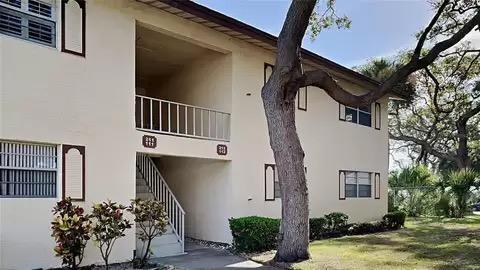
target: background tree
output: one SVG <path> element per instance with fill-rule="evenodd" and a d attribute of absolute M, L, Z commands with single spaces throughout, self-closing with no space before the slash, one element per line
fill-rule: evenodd
<path fill-rule="evenodd" d="M 278 39 L 275 66 L 269 79 L 262 89 L 262 98 L 266 115 L 270 141 L 278 171 L 282 203 L 282 219 L 280 228 L 278 249 L 275 257 L 276 261 L 290 262 L 309 258 L 308 247 L 309 240 L 308 221 L 308 195 L 304 167 L 304 153 L 296 130 L 295 119 L 295 97 L 300 87 L 315 86 L 323 90 L 336 101 L 349 106 L 368 105 L 389 93 L 394 93 L 398 96 L 409 98 L 412 93 L 396 88 L 398 84 L 404 83 L 409 75 L 430 65 L 440 54 L 458 43 L 480 23 L 479 5 L 474 1 L 446 0 L 434 3 L 436 13 L 429 24 L 419 36 L 417 44 L 407 63 L 398 69 L 381 84 L 367 93 L 359 96 L 354 95 L 344 89 L 324 70 L 303 71 L 301 57 L 301 43 L 309 25 L 313 35 L 318 34 L 322 28 L 336 24 L 340 26 L 349 26 L 349 21 L 344 17 L 338 17 L 335 12 L 333 0 L 322 2 L 320 6 L 326 10 L 319 12 L 315 8 L 318 0 L 294 0 L 291 4 Z"/>
<path fill-rule="evenodd" d="M 392 172 L 389 177 L 389 186 L 393 195 L 393 202 L 396 207 L 406 212 L 408 216 L 412 216 L 416 217 L 425 214 L 428 209 L 429 195 L 435 191 L 435 184 L 436 182 L 435 177 L 427 167 L 423 165 L 415 165 Z"/>
<path fill-rule="evenodd" d="M 441 164 L 452 164 L 459 169 L 470 168 L 472 164 L 472 153 L 475 162 L 478 151 L 478 135 L 480 131 L 480 93 L 479 88 L 480 84 L 476 81 L 480 73 L 479 51 L 467 50 L 462 48 L 442 56 L 431 65 L 416 73 L 416 96 L 410 104 L 395 103 L 390 114 L 390 137 L 395 140 L 413 144 L 418 154 L 417 161 L 425 163 L 433 161 L 429 157 Z"/>
<path fill-rule="evenodd" d="M 472 170 L 466 169 L 452 172 L 446 177 L 446 181 L 449 188 L 449 192 L 454 196 L 455 202 L 453 214 L 456 217 L 463 218 L 469 210 L 468 208 L 471 196 L 472 196 L 472 188 L 477 187 L 478 189 L 479 183 L 478 174 Z"/>

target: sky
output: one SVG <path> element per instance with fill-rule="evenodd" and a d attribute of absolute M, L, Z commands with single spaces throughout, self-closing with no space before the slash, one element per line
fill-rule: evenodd
<path fill-rule="evenodd" d="M 362 64 L 372 58 L 392 55 L 400 50 L 411 48 L 416 44 L 414 34 L 426 26 L 433 15 L 431 7 L 426 0 L 337 0 L 336 6 L 338 15 L 347 15 L 352 21 L 351 29 L 339 29 L 335 27 L 324 31 L 312 42 L 309 36 L 304 38 L 303 47 L 345 66 L 350 67 Z M 196 2 L 274 35 L 278 35 L 280 31 L 290 3 L 290 0 L 196 0 Z"/>

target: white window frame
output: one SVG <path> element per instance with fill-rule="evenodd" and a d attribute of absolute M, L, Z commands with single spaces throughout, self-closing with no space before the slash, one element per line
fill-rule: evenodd
<path fill-rule="evenodd" d="M 34 143 L 4 140 L 0 140 L 0 199 L 7 198 L 57 198 L 59 193 L 60 166 L 61 158 L 59 155 L 59 149 L 58 145 L 52 144 Z M 1 180 L 1 177 L 11 176 L 12 171 L 14 176 L 20 178 L 12 181 Z M 54 173 L 54 177 L 48 177 L 47 173 Z M 27 179 L 32 176 L 35 180 Z M 7 189 L 10 194 L 6 194 Z M 13 187 L 13 191 L 9 190 Z"/>
<path fill-rule="evenodd" d="M 345 175 L 344 189 L 345 191 L 345 198 L 372 198 L 372 188 L 374 188 L 372 181 L 373 172 L 357 171 L 343 171 Z M 348 176 L 347 175 L 352 173 L 355 174 L 356 196 L 348 196 L 347 193 L 347 185 L 354 185 L 352 184 L 347 184 L 347 180 Z M 369 185 L 361 184 L 359 183 L 359 179 L 358 174 L 360 173 L 364 173 L 369 175 Z M 360 196 L 360 187 L 361 185 L 368 186 L 370 186 L 370 192 L 369 196 Z"/>
<path fill-rule="evenodd" d="M 10 4 L 0 2 L 0 7 L 4 12 L 13 16 L 17 16 L 21 18 L 21 24 L 22 26 L 21 35 L 18 35 L 10 33 L 0 32 L 0 35 L 5 35 L 18 38 L 39 44 L 45 45 L 51 47 L 56 48 L 57 44 L 57 15 L 56 0 L 53 0 L 48 2 L 40 0 L 33 0 L 41 3 L 51 6 L 51 16 L 45 16 L 41 14 L 29 11 L 29 0 L 21 0 L 21 7 L 19 8 Z M 52 41 L 48 42 L 34 38 L 29 35 L 29 22 L 34 22 L 45 25 L 49 26 L 51 29 L 51 40 Z"/>

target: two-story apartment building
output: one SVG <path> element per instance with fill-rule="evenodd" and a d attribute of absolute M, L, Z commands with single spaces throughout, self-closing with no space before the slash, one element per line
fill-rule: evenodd
<path fill-rule="evenodd" d="M 93 203 L 109 199 L 126 205 L 134 197 L 153 198 L 165 202 L 170 224 L 168 233 L 153 244 L 155 256 L 183 254 L 185 236 L 226 243 L 231 241 L 227 218 L 254 215 L 280 217 L 281 205 L 275 170 L 260 93 L 274 63 L 276 37 L 190 1 L 156 0 L 0 0 L 0 269 L 25 269 L 60 266 L 60 260 L 54 256 L 50 225 L 53 205 L 63 197 L 71 197 L 88 212 Z M 309 87 L 300 91 L 297 100 L 297 128 L 306 154 L 305 161 L 310 199 L 310 213 L 313 217 L 336 211 L 347 213 L 353 222 L 379 219 L 387 210 L 387 173 L 388 167 L 387 96 L 369 107 L 351 108 L 337 103 L 320 89 Z M 355 93 L 363 93 L 377 86 L 376 82 L 307 50 L 302 50 L 305 68 L 322 68 L 330 72 L 344 87 Z M 116 243 L 111 256 L 112 263 L 133 259 L 134 251 L 141 248 L 132 229 Z M 89 242 L 83 264 L 102 262 L 97 248 Z"/>

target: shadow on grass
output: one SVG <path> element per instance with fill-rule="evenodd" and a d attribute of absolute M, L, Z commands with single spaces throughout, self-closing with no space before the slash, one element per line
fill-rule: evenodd
<path fill-rule="evenodd" d="M 459 225 L 479 225 L 480 227 L 480 218 L 474 215 L 470 216 L 466 216 L 465 218 L 454 218 L 432 217 L 410 218 L 412 224 L 415 225 L 425 225 L 425 224 L 429 225 L 433 223 L 444 224 Z"/>
<path fill-rule="evenodd" d="M 402 252 L 409 255 L 413 259 L 426 262 L 432 266 L 432 269 L 480 269 L 480 227 L 474 228 L 454 228 L 434 223 L 426 221 L 422 221 L 415 226 L 397 231 L 393 232 L 375 234 L 362 236 L 346 237 L 337 239 L 324 243 L 320 241 L 313 244 L 342 247 L 349 248 L 361 253 L 384 252 L 387 250 L 395 257 L 396 252 Z M 466 219 L 464 223 L 456 221 L 450 223 L 461 224 L 479 224 L 480 219 L 472 220 Z M 402 265 L 402 261 L 395 262 L 393 257 L 392 261 L 386 260 L 380 262 L 386 267 L 393 263 Z M 415 262 L 407 261 L 403 263 L 403 267 Z M 438 221 L 443 224 L 449 224 L 448 219 L 446 222 Z"/>

